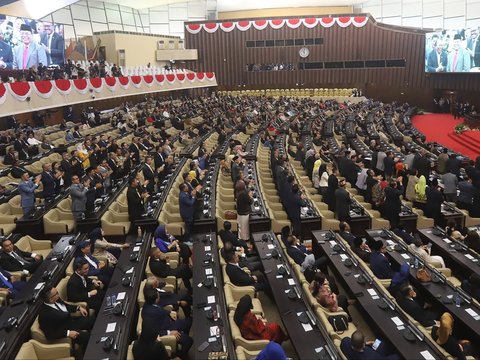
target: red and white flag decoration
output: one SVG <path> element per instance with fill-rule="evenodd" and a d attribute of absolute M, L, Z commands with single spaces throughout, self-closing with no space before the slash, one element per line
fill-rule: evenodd
<path fill-rule="evenodd" d="M 252 26 L 257 30 L 264 30 L 269 26 L 273 29 L 280 29 L 286 26 L 293 29 L 298 28 L 301 26 L 312 29 L 320 25 L 326 29 L 335 25 L 345 28 L 352 25 L 358 28 L 365 26 L 368 22 L 368 17 L 364 16 L 357 16 L 355 17 L 348 16 L 344 17 L 325 17 L 315 18 L 316 17 L 307 18 L 269 19 L 245 20 L 234 22 L 205 23 L 201 24 L 185 24 L 185 30 L 191 34 L 198 34 L 202 29 L 208 33 L 214 33 L 219 29 L 225 32 L 230 32 L 236 29 L 243 31 L 249 30 Z"/>
<path fill-rule="evenodd" d="M 203 83 L 206 78 L 209 82 L 215 80 L 215 75 L 213 72 L 203 73 L 192 73 L 163 74 L 139 76 L 123 77 L 92 78 L 88 79 L 76 79 L 72 80 L 62 79 L 51 81 L 22 82 L 6 83 L 0 83 L 0 105 L 6 101 L 8 92 L 14 98 L 19 101 L 26 101 L 30 96 L 35 95 L 39 98 L 48 99 L 54 94 L 55 90 L 60 94 L 64 96 L 71 94 L 73 89 L 77 93 L 82 95 L 90 92 L 103 93 L 108 96 L 109 94 L 117 92 L 119 88 L 126 90 L 131 84 L 137 88 L 149 88 L 158 87 L 161 92 L 161 87 L 165 85 L 165 81 L 170 85 L 177 85 L 187 82 L 193 85 Z M 111 93 L 105 94 L 105 87 Z"/>
<path fill-rule="evenodd" d="M 53 92 L 53 86 L 52 81 L 46 80 L 42 81 L 37 81 L 33 82 L 33 88 L 36 94 L 40 97 L 46 99 L 50 98 Z"/>

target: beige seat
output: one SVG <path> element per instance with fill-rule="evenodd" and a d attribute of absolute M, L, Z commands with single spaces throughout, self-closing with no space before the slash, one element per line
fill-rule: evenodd
<path fill-rule="evenodd" d="M 102 229 L 104 230 L 105 235 L 109 236 L 118 235 L 126 235 L 130 231 L 131 223 L 129 220 L 128 214 L 122 213 L 115 213 L 109 210 L 107 210 L 101 218 Z"/>
<path fill-rule="evenodd" d="M 24 343 L 17 354 L 15 358 L 17 360 L 74 360 L 74 357 L 70 356 L 70 345 L 65 343 L 55 344 L 43 344 L 35 340 L 29 340 L 28 342 Z"/>
<path fill-rule="evenodd" d="M 0 204 L 0 222 L 15 222 L 18 218 L 22 217 L 23 214 L 18 214 L 14 213 L 14 209 L 7 203 L 2 203 L 4 204 Z"/>
<path fill-rule="evenodd" d="M 70 197 L 66 197 L 68 198 L 63 199 L 58 203 L 56 207 L 60 210 L 66 213 L 70 213 L 72 210 L 72 201 Z"/>
<path fill-rule="evenodd" d="M 68 301 L 67 290 L 67 285 L 70 278 L 70 276 L 66 276 L 66 277 L 61 279 L 57 285 L 56 287 L 60 297 L 65 303 L 77 306 L 82 306 L 87 307 L 87 303 L 85 302 L 74 302 Z"/>
<path fill-rule="evenodd" d="M 254 314 L 259 315 L 263 317 L 264 313 L 262 305 L 259 299 L 255 297 L 255 290 L 250 287 L 237 287 L 227 283 L 224 287 L 225 296 L 228 307 L 230 311 L 235 311 L 237 305 L 240 299 L 245 295 L 249 295 L 252 299 L 253 308 L 252 311 Z"/>
<path fill-rule="evenodd" d="M 46 338 L 44 333 L 40 328 L 38 319 L 38 315 L 37 317 L 32 325 L 31 330 L 31 335 L 32 339 L 37 341 L 43 344 L 68 344 L 69 348 L 71 345 L 71 339 L 68 337 L 63 338 L 51 341 Z"/>
<path fill-rule="evenodd" d="M 23 210 L 20 203 L 21 199 L 20 195 L 16 195 L 8 201 L 8 203 L 10 206 L 12 214 L 16 214 L 20 215 L 19 217 L 23 216 Z"/>
<path fill-rule="evenodd" d="M 159 337 L 160 339 L 167 349 L 167 352 L 169 352 L 169 354 L 173 354 L 177 352 L 177 344 L 175 336 L 171 335 L 167 335 Z M 137 336 L 140 336 L 141 333 L 143 320 L 142 319 L 142 310 L 140 309 L 138 317 L 137 326 L 136 328 Z"/>
<path fill-rule="evenodd" d="M 229 320 L 232 337 L 236 347 L 241 346 L 245 349 L 249 351 L 260 351 L 270 342 L 267 340 L 248 340 L 244 338 L 241 334 L 240 330 L 236 324 L 234 320 L 234 312 L 229 312 Z"/>
<path fill-rule="evenodd" d="M 172 214 L 167 209 L 162 209 L 158 221 L 166 225 L 166 231 L 170 234 L 176 236 L 181 236 L 185 233 L 184 227 L 184 223 L 179 213 Z"/>
<path fill-rule="evenodd" d="M 237 346 L 235 350 L 236 352 L 236 354 L 237 360 L 249 360 L 257 358 L 255 357 L 261 352 L 259 351 L 251 351 L 247 350 L 241 346 Z"/>
<path fill-rule="evenodd" d="M 44 230 L 45 234 L 64 234 L 72 232 L 74 230 L 75 224 L 72 212 L 70 213 L 62 212 L 61 210 L 54 208 L 49 211 L 45 214 L 43 218 Z"/>
<path fill-rule="evenodd" d="M 52 247 L 52 242 L 49 240 L 37 240 L 27 235 L 20 238 L 15 244 L 19 249 L 28 252 L 35 253 L 41 255 L 45 258 L 48 256 L 51 251 Z"/>

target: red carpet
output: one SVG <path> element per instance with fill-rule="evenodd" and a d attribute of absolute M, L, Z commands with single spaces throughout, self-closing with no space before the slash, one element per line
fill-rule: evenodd
<path fill-rule="evenodd" d="M 413 125 L 426 136 L 426 140 L 430 142 L 434 141 L 444 145 L 473 159 L 480 155 L 480 131 L 466 131 L 461 134 L 456 134 L 454 131 L 454 127 L 458 124 L 462 123 L 464 119 L 454 119 L 452 114 L 425 114 L 423 115 L 417 115 L 412 118 Z"/>

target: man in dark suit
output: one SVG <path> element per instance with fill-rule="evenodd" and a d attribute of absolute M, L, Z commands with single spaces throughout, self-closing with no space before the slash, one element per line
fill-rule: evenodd
<path fill-rule="evenodd" d="M 13 53 L 12 49 L 10 45 L 3 41 L 3 33 L 0 32 L 0 69 L 12 69 L 13 59 Z"/>
<path fill-rule="evenodd" d="M 424 175 L 426 179 L 428 179 L 430 174 L 431 168 L 431 164 L 430 160 L 426 157 L 426 152 L 423 150 L 419 151 L 421 152 L 417 152 L 415 159 L 414 157 L 413 168 L 418 171 L 418 178 L 422 175 Z"/>
<path fill-rule="evenodd" d="M 139 180 L 135 177 L 130 178 L 130 185 L 127 191 L 127 199 L 129 218 L 130 221 L 133 222 L 141 218 L 141 215 L 145 213 L 144 201 L 149 196 L 148 192 L 139 192 Z"/>
<path fill-rule="evenodd" d="M 194 189 L 190 191 L 189 187 L 187 183 L 182 183 L 179 188 L 180 189 L 179 200 L 180 215 L 185 223 L 185 233 L 184 237 L 185 241 L 192 241 L 191 237 L 193 232 L 194 214 L 195 205 L 196 199 L 196 195 L 197 191 Z"/>
<path fill-rule="evenodd" d="M 77 124 L 75 127 L 74 125 L 74 130 L 73 134 L 72 134 L 75 139 L 81 139 L 83 137 L 80 132 L 79 130 L 79 126 Z"/>
<path fill-rule="evenodd" d="M 295 236 L 289 235 L 287 239 L 288 243 L 287 249 L 287 253 L 293 260 L 297 264 L 303 267 L 304 270 L 308 268 L 310 265 L 315 268 L 320 270 L 324 273 L 328 273 L 327 265 L 328 261 L 327 257 L 323 256 L 316 259 L 310 263 L 306 260 L 308 255 L 310 258 L 314 255 L 306 249 L 308 248 L 303 245 L 300 242 Z"/>
<path fill-rule="evenodd" d="M 153 320 L 152 323 L 156 325 L 156 331 L 159 336 L 171 335 L 175 336 L 177 343 L 182 347 L 176 354 L 183 359 L 187 358 L 189 350 L 193 343 L 193 339 L 188 335 L 192 324 L 192 317 L 187 317 L 183 319 L 178 319 L 176 311 L 169 311 L 164 309 L 159 305 L 160 301 L 160 297 L 157 289 L 150 287 L 145 287 L 144 290 L 145 303 L 142 309 L 142 319 L 149 319 Z"/>
<path fill-rule="evenodd" d="M 139 164 L 140 162 L 140 149 L 138 143 L 138 138 L 136 137 L 134 137 L 128 149 L 130 151 L 132 160 L 135 164 Z"/>
<path fill-rule="evenodd" d="M 102 303 L 105 292 L 101 289 L 102 283 L 100 280 L 93 280 L 87 276 L 89 269 L 89 264 L 84 258 L 80 258 L 74 261 L 74 267 L 75 271 L 70 278 L 67 285 L 67 291 L 68 301 L 77 302 L 86 302 L 90 308 L 95 310 L 97 315 Z"/>
<path fill-rule="evenodd" d="M 292 231 L 295 236 L 301 236 L 301 208 L 307 205 L 304 194 L 300 194 L 298 184 L 293 184 L 290 191 L 285 195 L 285 199 L 284 204 L 288 216 L 292 224 Z"/>
<path fill-rule="evenodd" d="M 401 289 L 396 300 L 399 306 L 407 313 L 411 316 L 423 326 L 428 327 L 435 325 L 439 326 L 439 322 L 436 320 L 437 316 L 430 311 L 428 311 L 425 309 L 417 302 L 416 297 L 417 294 L 411 285 L 407 285 Z"/>
<path fill-rule="evenodd" d="M 441 206 L 444 200 L 443 196 L 438 187 L 438 180 L 432 178 L 431 185 L 426 188 L 426 198 L 427 200 L 425 208 L 425 216 L 435 219 L 435 224 L 438 224 L 441 220 L 442 216 L 441 211 Z"/>
<path fill-rule="evenodd" d="M 390 263 L 385 254 L 386 250 L 386 247 L 381 240 L 377 240 L 372 242 L 372 253 L 370 257 L 370 266 L 372 271 L 377 278 L 382 279 L 390 279 L 393 275 L 393 270 Z"/>
<path fill-rule="evenodd" d="M 339 181 L 339 187 L 335 191 L 335 204 L 336 202 L 335 208 L 336 216 L 339 221 L 344 221 L 348 220 L 350 205 L 352 201 L 350 194 L 345 188 L 346 183 L 344 179 Z"/>
<path fill-rule="evenodd" d="M 344 337 L 341 342 L 340 348 L 342 352 L 348 360 L 391 360 L 402 359 L 398 354 L 388 354 L 384 340 L 375 351 L 372 347 L 374 341 L 366 341 L 363 333 L 359 329 L 353 333 L 351 337 Z"/>
<path fill-rule="evenodd" d="M 56 180 L 53 174 L 52 173 L 52 164 L 50 163 L 46 163 L 42 165 L 43 172 L 42 170 L 41 176 L 42 176 L 41 180 L 43 187 L 43 196 L 46 201 L 53 199 L 57 192 L 56 187 Z"/>
<path fill-rule="evenodd" d="M 158 169 L 163 165 L 167 157 L 163 150 L 164 145 L 162 143 L 158 145 L 157 144 L 156 151 L 153 156 L 154 156 L 154 158 L 155 168 Z"/>
<path fill-rule="evenodd" d="M 63 152 L 65 153 L 62 153 L 62 160 L 60 164 L 60 166 L 64 174 L 63 176 L 64 184 L 65 188 L 68 188 L 71 184 L 71 180 L 73 173 L 73 167 L 70 161 L 70 157 L 67 152 Z"/>
<path fill-rule="evenodd" d="M 41 329 L 48 340 L 56 340 L 68 337 L 82 345 L 87 345 L 90 335 L 89 331 L 95 322 L 95 317 L 88 316 L 88 312 L 86 308 L 79 306 L 70 305 L 65 303 L 61 300 L 57 289 L 49 286 L 44 290 L 43 297 L 44 302 L 40 308 L 38 320 Z M 79 310 L 81 317 L 73 317 L 72 315 Z"/>
<path fill-rule="evenodd" d="M 26 282 L 21 280 L 17 277 L 12 275 L 0 267 L 0 293 L 5 292 L 10 298 L 14 299 L 20 291 L 22 291 L 26 284 Z"/>
<path fill-rule="evenodd" d="M 15 149 L 12 147 L 10 147 L 8 152 L 7 153 L 4 157 L 3 162 L 6 165 L 14 165 L 16 161 Z"/>
<path fill-rule="evenodd" d="M 155 169 L 154 166 L 153 160 L 151 156 L 147 156 L 145 159 L 145 163 L 142 170 L 144 178 L 147 182 L 148 179 L 148 183 L 146 186 L 147 191 L 151 194 L 154 193 L 155 189 L 155 181 L 158 175 L 158 174 Z"/>
<path fill-rule="evenodd" d="M 4 239 L 2 243 L 2 250 L 0 253 L 0 266 L 4 269 L 8 271 L 27 271 L 28 273 L 32 273 L 39 267 L 43 260 L 42 256 L 34 253 L 28 252 L 23 251 L 14 246 L 10 239 Z"/>
<path fill-rule="evenodd" d="M 47 65 L 57 65 L 61 66 L 65 63 L 64 59 L 64 55 L 65 47 L 64 40 L 62 36 L 54 31 L 54 27 L 52 23 L 44 22 L 44 26 L 45 30 L 41 37 L 41 44 L 45 51 L 47 56 Z"/>
<path fill-rule="evenodd" d="M 352 245 L 356 237 L 351 233 L 349 224 L 345 222 L 340 222 L 339 227 L 339 235 L 346 241 L 351 245 Z"/>
<path fill-rule="evenodd" d="M 478 37 L 478 31 L 480 31 L 476 28 L 472 28 L 474 29 L 471 29 L 471 33 L 470 37 L 467 41 L 467 45 L 466 49 L 469 54 L 470 54 L 471 60 L 471 66 L 474 67 L 480 67 L 480 41 Z"/>
<path fill-rule="evenodd" d="M 19 159 L 21 160 L 25 160 L 29 157 L 28 150 L 28 143 L 24 140 L 24 136 L 23 133 L 19 133 L 15 136 L 18 138 L 14 141 L 13 147 L 14 146 L 15 151 L 17 151 Z"/>
<path fill-rule="evenodd" d="M 169 265 L 166 260 L 167 254 L 162 253 L 159 248 L 153 247 L 150 252 L 150 256 L 149 265 L 151 270 L 153 274 L 161 278 L 165 278 L 168 276 L 173 276 L 177 278 L 181 278 L 187 290 L 190 292 L 192 291 L 192 287 L 190 281 L 193 275 L 189 265 L 181 263 L 176 268 L 172 269 Z"/>
<path fill-rule="evenodd" d="M 236 286 L 252 286 L 258 291 L 265 291 L 268 295 L 268 287 L 264 281 L 263 276 L 255 275 L 250 275 L 243 270 L 239 265 L 239 259 L 238 255 L 234 252 L 225 252 L 225 260 L 227 263 L 226 268 L 226 272 L 229 277 L 231 282 Z"/>
<path fill-rule="evenodd" d="M 435 49 L 435 51 L 431 51 L 427 59 L 427 72 L 445 72 L 447 67 L 448 61 L 448 56 L 444 49 L 444 44 L 443 40 L 439 40 Z"/>

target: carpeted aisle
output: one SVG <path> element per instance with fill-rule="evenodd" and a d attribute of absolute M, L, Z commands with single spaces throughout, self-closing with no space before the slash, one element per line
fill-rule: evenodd
<path fill-rule="evenodd" d="M 426 136 L 426 140 L 430 142 L 434 141 L 444 145 L 473 159 L 480 155 L 480 131 L 466 131 L 461 134 L 456 134 L 454 131 L 454 127 L 458 124 L 462 123 L 464 119 L 454 119 L 452 114 L 426 114 L 422 115 L 417 115 L 412 118 L 413 125 Z"/>

